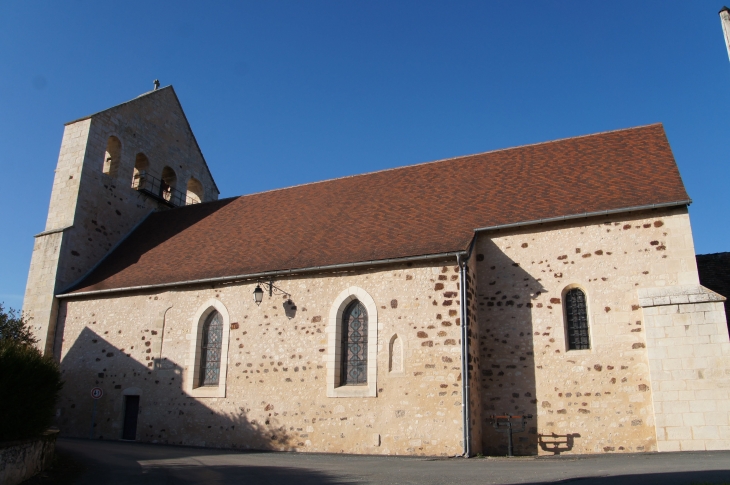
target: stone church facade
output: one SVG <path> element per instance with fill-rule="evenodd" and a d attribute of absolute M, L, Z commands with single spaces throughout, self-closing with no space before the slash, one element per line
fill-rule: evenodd
<path fill-rule="evenodd" d="M 699 285 L 688 209 L 689 201 L 661 124 L 496 151 L 222 200 L 172 87 L 167 87 L 66 125 L 45 231 L 36 236 L 24 306 L 43 349 L 60 361 L 65 383 L 56 419 L 63 435 L 230 448 L 411 455 L 506 454 L 507 438 L 492 427 L 494 415 L 528 416 L 524 432 L 514 434 L 516 455 L 730 449 L 730 346 L 723 303 L 726 298 Z M 102 388 L 93 425 L 91 388 Z"/>

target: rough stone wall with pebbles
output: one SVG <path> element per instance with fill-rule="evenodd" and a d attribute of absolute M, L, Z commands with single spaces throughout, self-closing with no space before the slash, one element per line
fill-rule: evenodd
<path fill-rule="evenodd" d="M 166 209 L 167 205 L 132 188 L 136 156 L 143 152 L 148 162 L 147 173 L 159 179 L 165 166 L 172 167 L 176 173 L 178 189 L 185 193 L 187 181 L 193 178 L 201 182 L 204 192 L 202 201 L 217 200 L 218 192 L 172 88 L 168 87 L 147 94 L 128 102 L 66 125 L 54 181 L 45 231 L 36 237 L 25 295 L 23 310 L 30 319 L 42 350 L 49 352 L 53 346 L 48 336 L 53 334 L 57 303 L 53 297 L 83 276 L 96 264 L 141 220 L 153 210 Z M 105 163 L 109 138 L 114 137 L 121 143 L 114 153 L 113 171 Z"/>
<path fill-rule="evenodd" d="M 653 451 L 657 449 L 644 324 L 637 289 L 698 283 L 692 238 L 687 209 L 677 208 L 567 222 L 503 233 L 486 233 L 480 236 L 475 250 L 478 263 L 478 297 L 483 414 L 533 414 L 525 433 L 515 435 L 515 452 L 519 454 L 589 453 Z M 563 291 L 572 285 L 582 288 L 586 293 L 591 343 L 590 350 L 567 350 L 563 311 Z M 485 419 L 483 437 L 485 454 L 506 454 L 506 435 L 495 432 Z"/>
<path fill-rule="evenodd" d="M 93 404 L 88 391 L 97 385 L 106 391 L 98 406 L 94 438 L 117 439 L 121 436 L 124 393 L 141 395 L 137 438 L 142 441 L 220 447 L 379 454 L 457 455 L 463 452 L 458 274 L 455 260 L 436 265 L 404 265 L 363 271 L 281 279 L 274 284 L 289 293 L 293 304 L 287 304 L 286 297 L 265 295 L 260 307 L 252 299 L 255 282 L 185 288 L 172 291 L 110 294 L 107 298 L 62 299 L 56 348 L 66 383 L 59 406 L 58 423 L 64 436 L 88 437 Z M 370 325 L 377 319 L 378 333 L 377 352 L 377 397 L 329 399 L 326 394 L 327 316 L 336 297 L 347 287 L 359 287 L 368 293 L 377 305 L 377 316 L 368 315 Z M 230 319 L 226 395 L 218 398 L 189 397 L 184 391 L 184 380 L 190 378 L 192 320 L 201 305 L 213 298 L 224 304 Z M 390 372 L 390 343 L 396 334 L 403 349 L 402 371 Z"/>

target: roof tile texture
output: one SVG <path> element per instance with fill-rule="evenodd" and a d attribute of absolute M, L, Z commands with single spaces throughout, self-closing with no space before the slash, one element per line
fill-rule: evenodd
<path fill-rule="evenodd" d="M 647 126 L 514 148 L 332 180 L 153 213 L 76 288 L 77 292 L 189 281 L 200 279 L 458 251 L 466 249 L 477 228 L 583 213 L 689 200 L 661 124 Z"/>

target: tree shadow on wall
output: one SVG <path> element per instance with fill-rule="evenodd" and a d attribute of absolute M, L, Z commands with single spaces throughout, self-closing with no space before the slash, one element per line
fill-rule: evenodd
<path fill-rule="evenodd" d="M 534 302 L 538 296 L 546 291 L 540 281 L 528 273 L 499 249 L 491 240 L 482 239 L 477 246 L 478 273 L 477 296 L 480 368 L 480 380 L 483 453 L 494 456 L 506 456 L 508 439 L 505 432 L 497 432 L 489 418 L 493 415 L 533 415 L 527 422 L 525 432 L 513 434 L 513 447 L 515 455 L 534 455 L 538 453 L 536 379 L 533 332 L 537 331 L 533 323 L 532 308 L 543 304 Z M 518 427 L 521 422 L 514 420 Z"/>
<path fill-rule="evenodd" d="M 150 350 L 150 333 L 136 348 L 120 349 L 86 326 L 60 363 L 65 385 L 59 400 L 56 421 L 62 436 L 71 437 L 116 440 L 122 437 L 125 415 L 125 399 L 130 395 L 139 395 L 139 409 L 136 430 L 136 440 L 144 442 L 226 448 L 288 451 L 304 445 L 288 433 L 285 427 L 278 424 L 276 414 L 265 406 L 268 416 L 262 421 L 248 418 L 249 410 L 224 397 L 215 399 L 225 411 L 213 409 L 204 403 L 211 398 L 193 398 L 184 393 L 182 378 L 183 368 L 175 362 L 155 360 Z M 96 387 L 103 389 L 103 397 L 97 401 L 93 427 L 94 400 L 90 396 L 91 389 Z M 57 335 L 64 335 L 65 317 L 62 311 Z M 61 342 L 56 342 L 55 355 L 61 355 Z"/>

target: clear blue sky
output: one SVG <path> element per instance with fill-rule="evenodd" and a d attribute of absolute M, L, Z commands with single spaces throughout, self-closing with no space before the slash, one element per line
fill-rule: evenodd
<path fill-rule="evenodd" d="M 663 122 L 688 191 L 694 202 L 690 209 L 697 253 L 730 251 L 729 181 L 730 63 L 724 46 L 717 1 L 555 1 L 551 2 L 489 1 L 312 1 L 192 2 L 12 1 L 0 2 L 0 161 L 4 173 L 0 201 L 0 302 L 20 308 L 35 234 L 43 231 L 64 123 L 130 99 L 150 89 L 155 78 L 174 86 L 224 197 L 477 152 L 658 122 Z"/>

